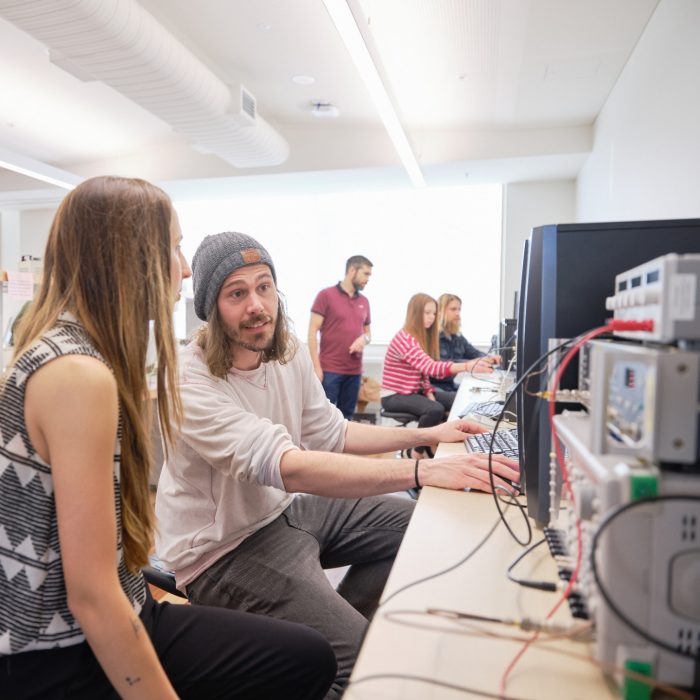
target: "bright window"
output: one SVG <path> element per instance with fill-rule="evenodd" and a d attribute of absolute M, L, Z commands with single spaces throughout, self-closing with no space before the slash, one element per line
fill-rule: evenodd
<path fill-rule="evenodd" d="M 462 326 L 464 335 L 473 343 L 487 343 L 498 328 L 499 308 L 501 235 L 501 187 L 497 185 L 475 185 L 456 188 L 438 188 L 268 197 L 248 196 L 222 201 L 175 202 L 184 235 L 183 248 L 189 261 L 205 235 L 228 230 L 239 231 L 255 237 L 268 249 L 275 263 L 279 288 L 284 293 L 296 333 L 305 341 L 311 304 L 318 290 L 342 280 L 346 259 L 359 253 L 374 262 L 373 275 L 364 292 L 371 302 L 373 343 L 388 343 L 403 324 L 409 297 L 420 291 L 437 298 L 443 292 L 455 293 L 463 299 Z"/>

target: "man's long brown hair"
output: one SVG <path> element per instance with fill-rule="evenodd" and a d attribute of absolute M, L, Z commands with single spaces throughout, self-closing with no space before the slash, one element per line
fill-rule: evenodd
<path fill-rule="evenodd" d="M 78 318 L 97 349 L 110 366 L 117 384 L 122 432 L 120 473 L 122 508 L 122 531 L 125 562 L 129 570 L 136 571 L 147 562 L 152 543 L 154 520 L 149 498 L 148 477 L 152 462 L 151 445 L 151 402 L 148 398 L 146 363 L 149 323 L 152 319 L 157 356 L 157 393 L 161 429 L 167 446 L 172 444 L 171 419 L 179 423 L 182 414 L 176 379 L 176 353 L 172 319 L 173 301 L 171 282 L 171 202 L 163 191 L 143 180 L 112 177 L 99 177 L 85 181 L 64 198 L 53 220 L 45 252 L 43 280 L 37 297 L 23 317 L 15 335 L 15 360 L 54 325 L 61 311 L 70 311 Z"/>
<path fill-rule="evenodd" d="M 439 330 L 443 332 L 448 336 L 457 335 L 460 331 L 460 321 L 446 322 L 446 309 L 449 304 L 454 301 L 458 301 L 461 307 L 462 302 L 461 298 L 454 294 L 445 293 L 440 296 L 438 300 L 438 308 Z"/>
<path fill-rule="evenodd" d="M 406 318 L 403 329 L 417 340 L 424 351 L 434 359 L 439 359 L 439 333 L 437 321 L 427 330 L 424 326 L 423 315 L 426 304 L 431 302 L 435 305 L 437 311 L 437 301 L 428 295 L 423 293 L 419 293 L 411 297 L 408 304 Z"/>
<path fill-rule="evenodd" d="M 209 371 L 213 376 L 224 379 L 231 368 L 233 360 L 230 342 L 218 310 L 218 303 L 215 302 L 209 315 L 207 324 L 202 326 L 195 332 L 194 341 L 202 350 Z M 290 322 L 281 296 L 278 291 L 278 312 L 271 347 L 262 351 L 262 362 L 277 361 L 284 364 L 291 360 L 298 348 L 298 344 L 290 331 Z"/>

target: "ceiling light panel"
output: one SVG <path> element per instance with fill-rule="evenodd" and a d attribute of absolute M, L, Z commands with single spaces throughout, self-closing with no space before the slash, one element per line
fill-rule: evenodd
<path fill-rule="evenodd" d="M 417 160 L 376 65 L 356 20 L 346 0 L 322 0 L 342 39 L 371 97 L 390 138 L 413 184 L 419 187 L 425 186 L 425 182 Z"/>

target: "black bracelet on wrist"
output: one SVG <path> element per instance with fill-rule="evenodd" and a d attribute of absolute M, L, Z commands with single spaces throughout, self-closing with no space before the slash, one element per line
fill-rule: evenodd
<path fill-rule="evenodd" d="M 421 489 L 422 487 L 419 481 L 418 472 L 419 465 L 420 459 L 416 459 L 415 462 L 415 469 L 414 473 L 415 479 L 415 486 L 417 489 Z"/>

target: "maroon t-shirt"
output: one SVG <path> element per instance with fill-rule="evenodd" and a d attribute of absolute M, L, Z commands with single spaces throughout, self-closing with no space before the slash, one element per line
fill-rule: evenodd
<path fill-rule="evenodd" d="M 367 298 L 358 292 L 351 298 L 339 285 L 324 289 L 318 294 L 311 308 L 311 311 L 324 317 L 320 330 L 321 335 L 319 357 L 323 371 L 344 374 L 362 374 L 362 353 L 349 353 L 349 348 L 353 341 L 364 333 L 364 327 L 371 324 L 370 307 Z"/>

